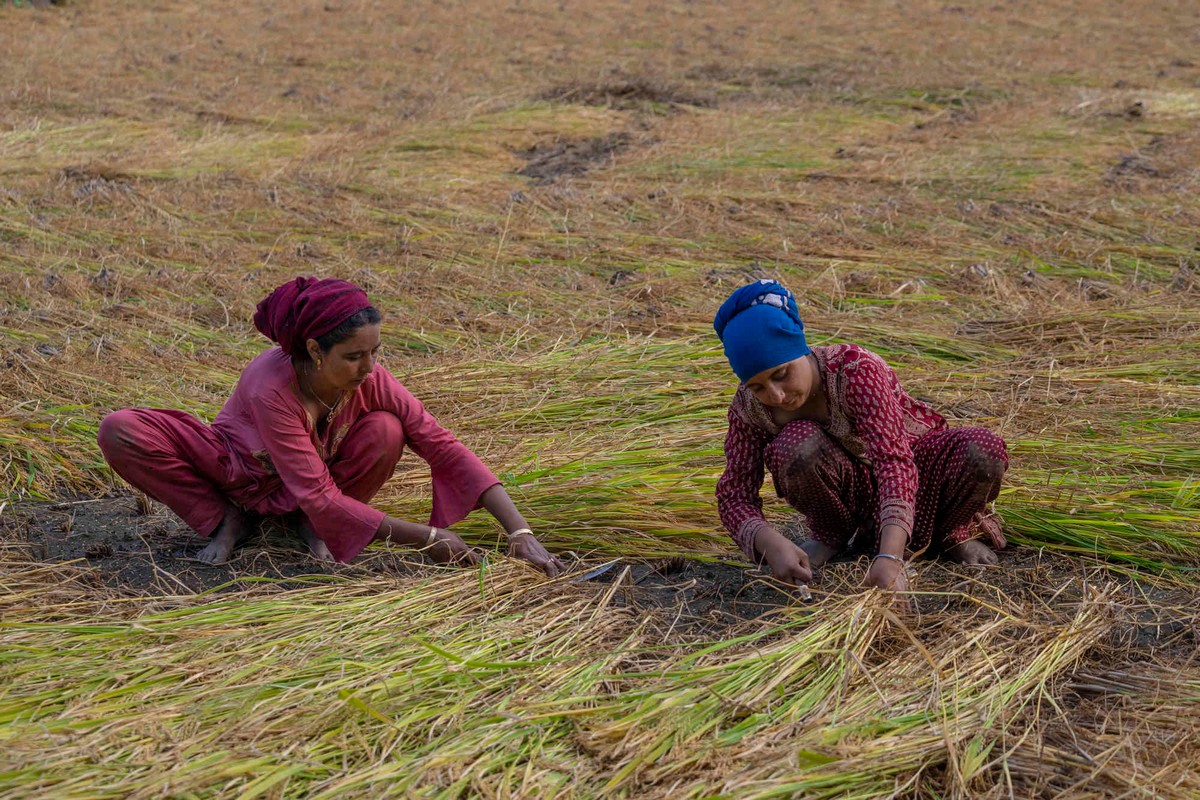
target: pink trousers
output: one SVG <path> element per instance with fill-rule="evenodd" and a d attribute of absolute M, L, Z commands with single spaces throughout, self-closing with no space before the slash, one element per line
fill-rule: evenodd
<path fill-rule="evenodd" d="M 284 486 L 256 503 L 246 499 L 258 495 L 256 479 L 240 469 L 225 440 L 218 432 L 184 411 L 132 408 L 111 413 L 102 420 L 97 441 L 108 464 L 131 485 L 168 506 L 197 533 L 211 537 L 231 505 L 250 511 L 269 506 L 273 513 L 287 512 L 288 503 L 279 503 L 280 497 L 291 497 Z M 365 503 L 371 499 L 394 472 L 405 440 L 399 418 L 387 412 L 374 411 L 357 418 L 328 467 L 332 478 L 343 494 Z"/>
<path fill-rule="evenodd" d="M 914 520 L 909 549 L 937 552 L 977 536 L 996 550 L 1006 545 L 997 519 L 987 514 L 987 506 L 996 498 L 1009 460 L 1004 440 L 984 428 L 946 428 L 925 434 L 912 448 L 918 474 Z M 800 420 L 789 423 L 766 449 L 766 465 L 773 476 L 777 493 L 805 516 L 812 538 L 843 551 L 852 542 L 854 551 L 878 547 L 876 516 L 878 512 L 877 486 L 870 467 L 853 457 L 814 422 Z M 874 536 L 855 536 L 862 531 L 872 532 Z"/>

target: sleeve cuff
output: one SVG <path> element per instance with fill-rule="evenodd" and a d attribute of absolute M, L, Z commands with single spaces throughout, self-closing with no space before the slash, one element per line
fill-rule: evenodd
<path fill-rule="evenodd" d="M 748 560 L 752 563 L 756 563 L 760 560 L 754 550 L 755 537 L 762 528 L 770 525 L 764 518 L 754 518 L 746 520 L 740 525 L 733 538 Z"/>
<path fill-rule="evenodd" d="M 881 507 L 879 515 L 878 529 L 882 530 L 886 525 L 895 525 L 904 530 L 907 539 L 911 541 L 914 519 L 914 514 L 911 506 L 898 504 Z"/>

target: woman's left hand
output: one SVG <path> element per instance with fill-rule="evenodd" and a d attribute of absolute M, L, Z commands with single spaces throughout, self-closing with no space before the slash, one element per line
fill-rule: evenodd
<path fill-rule="evenodd" d="M 548 552 L 532 534 L 522 533 L 510 538 L 507 552 L 508 556 L 521 559 L 544 571 L 551 579 L 565 572 L 565 567 L 558 557 Z"/>

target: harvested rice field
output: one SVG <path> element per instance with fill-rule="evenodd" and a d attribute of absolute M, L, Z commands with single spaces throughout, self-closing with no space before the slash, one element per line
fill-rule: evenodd
<path fill-rule="evenodd" d="M 1200 782 L 1200 6 L 1182 0 L 1136 5 L 1111 0 L 802 3 L 297 0 L 76 0 L 0 3 L 0 798 L 1198 798 Z M 211 421 L 248 361 L 270 344 L 250 323 L 256 301 L 293 275 L 343 277 L 361 285 L 384 312 L 385 365 L 497 473 L 544 543 L 571 566 L 555 581 L 501 555 L 497 524 L 482 510 L 454 529 L 490 556 L 479 569 L 442 568 L 403 548 L 376 544 L 348 565 L 316 562 L 283 527 L 268 522 L 221 567 L 196 561 L 202 542 L 165 508 L 138 495 L 108 469 L 95 443 L 100 419 L 122 406 L 179 408 Z M 996 506 L 1010 543 L 997 568 L 915 561 L 911 609 L 862 588 L 866 558 L 825 566 L 803 600 L 744 559 L 721 528 L 713 497 L 734 381 L 710 323 L 718 304 L 738 285 L 766 276 L 794 290 L 812 343 L 857 342 L 887 358 L 907 388 L 959 425 L 984 425 L 1006 438 L 1013 459 Z M 408 453 L 374 505 L 399 518 L 424 522 L 431 503 L 426 463 Z M 799 525 L 766 485 L 767 515 L 784 529 Z"/>

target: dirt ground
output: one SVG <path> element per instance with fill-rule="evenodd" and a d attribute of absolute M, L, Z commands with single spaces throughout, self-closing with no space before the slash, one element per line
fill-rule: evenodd
<path fill-rule="evenodd" d="M 9 549 L 21 551 L 33 563 L 85 563 L 93 569 L 94 584 L 130 596 L 162 596 L 248 589 L 256 582 L 301 586 L 318 576 L 409 576 L 430 566 L 418 554 L 399 548 L 375 545 L 350 564 L 321 563 L 309 556 L 296 536 L 277 520 L 264 520 L 228 563 L 210 566 L 194 558 L 204 542 L 164 508 L 127 494 L 23 505 L 9 516 L 0 533 Z M 1120 576 L 1097 563 L 1029 548 L 1009 547 L 997 568 L 968 567 L 942 560 L 922 559 L 911 565 L 915 615 L 944 613 L 982 601 L 1033 608 L 1047 603 L 1064 609 L 1080 601 L 1090 587 L 1117 582 L 1128 602 L 1128 624 L 1118 628 L 1116 645 L 1126 650 L 1183 664 L 1196 657 L 1200 636 L 1192 623 L 1200 590 L 1160 585 L 1148 576 Z M 778 583 L 762 570 L 738 561 L 732 551 L 728 561 L 675 558 L 649 561 L 630 559 L 569 561 L 573 581 L 594 586 L 598 593 L 613 592 L 612 602 L 671 620 L 672 624 L 715 635 L 742 621 L 765 617 L 789 604 L 819 604 L 824 596 L 857 592 L 868 562 L 863 558 L 837 560 L 817 572 L 807 594 Z"/>
<path fill-rule="evenodd" d="M 326 564 L 309 557 L 298 538 L 277 520 L 264 520 L 228 563 L 210 566 L 194 557 L 206 543 L 163 507 L 153 503 L 148 509 L 136 495 L 119 494 L 102 497 L 71 499 L 55 503 L 24 504 L 6 525 L 4 535 L 10 545 L 25 550 L 30 561 L 51 563 L 82 562 L 94 568 L 97 583 L 133 595 L 191 594 L 216 589 L 244 589 L 254 581 L 264 579 L 279 581 L 311 575 L 386 573 L 403 574 L 414 566 L 413 556 L 394 549 L 377 548 L 351 565 Z"/>

